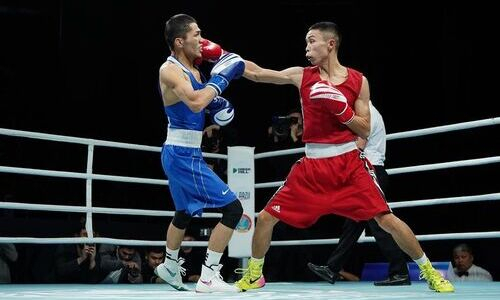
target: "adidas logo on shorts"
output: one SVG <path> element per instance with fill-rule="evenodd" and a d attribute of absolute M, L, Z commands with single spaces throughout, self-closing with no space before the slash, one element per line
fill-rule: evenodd
<path fill-rule="evenodd" d="M 275 205 L 271 207 L 273 210 L 279 213 L 280 213 L 280 205 Z"/>

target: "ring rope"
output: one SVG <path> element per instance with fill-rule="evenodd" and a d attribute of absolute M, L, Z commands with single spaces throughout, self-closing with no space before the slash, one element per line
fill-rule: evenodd
<path fill-rule="evenodd" d="M 77 178 L 87 180 L 86 191 L 86 206 L 73 206 L 30 204 L 9 202 L 0 202 L 0 208 L 23 209 L 32 209 L 71 212 L 82 212 L 87 214 L 87 229 L 91 231 L 88 238 L 40 238 L 18 237 L 0 237 L 0 243 L 10 242 L 19 243 L 75 243 L 90 242 L 114 244 L 149 245 L 164 245 L 164 241 L 127 240 L 107 238 L 93 238 L 92 233 L 92 213 L 141 215 L 154 216 L 173 216 L 174 212 L 168 211 L 159 211 L 92 207 L 91 191 L 92 187 L 92 180 L 103 180 L 149 184 L 168 185 L 168 180 L 97 174 L 92 173 L 94 146 L 102 146 L 145 151 L 160 152 L 162 147 L 148 146 L 57 135 L 0 128 L 0 134 L 12 136 L 39 139 L 62 142 L 84 144 L 88 146 L 87 167 L 86 173 L 60 171 L 0 166 L 0 172 L 43 176 Z M 500 124 L 500 117 L 494 118 L 396 133 L 387 135 L 387 139 L 391 140 L 480 127 Z M 390 169 L 387 170 L 388 174 L 397 174 L 457 167 L 496 163 L 500 162 L 500 156 L 465 160 Z M 410 201 L 391 203 L 391 207 L 404 207 L 493 200 L 500 200 L 500 193 L 491 194 Z M 500 238 L 500 231 L 492 232 L 476 232 L 418 235 L 416 239 L 423 240 L 475 238 Z M 319 240 L 285 241 L 274 241 L 270 245 L 300 245 L 327 244 L 338 243 L 338 239 L 323 239 Z M 280 155 L 303 153 L 306 148 L 297 148 L 284 150 L 267 152 L 254 155 L 255 159 Z M 273 187 L 281 185 L 282 181 L 255 184 L 255 188 Z M 226 159 L 228 155 L 208 153 L 202 153 L 206 157 Z M 375 238 L 361 236 L 359 242 L 374 242 Z M 187 242 L 188 247 L 192 243 L 199 243 L 191 246 L 207 246 L 208 242 Z M 205 213 L 202 217 L 221 217 L 216 213 Z"/>
<path fill-rule="evenodd" d="M 0 243 L 17 243 L 50 244 L 69 244 L 92 243 L 99 243 L 119 245 L 152 246 L 164 246 L 166 241 L 157 241 L 137 240 L 125 239 L 103 238 L 81 238 L 77 237 L 73 238 L 44 238 L 22 237 L 0 237 Z M 490 231 L 488 232 L 475 232 L 453 233 L 416 235 L 417 240 L 422 241 L 442 240 L 463 239 L 499 238 L 500 238 L 500 231 Z M 298 240 L 276 241 L 271 241 L 271 246 L 315 245 L 319 245 L 336 244 L 340 241 L 337 237 L 336 239 L 320 239 Z M 189 242 L 185 241 L 182 245 L 197 247 L 204 247 L 208 246 L 208 242 L 204 241 L 193 241 Z M 367 242 L 375 242 L 375 237 L 359 237 L 358 242 L 362 243 Z"/>
<path fill-rule="evenodd" d="M 126 215 L 148 216 L 169 217 L 174 217 L 175 211 L 150 210 L 117 208 L 99 207 L 74 206 L 60 205 L 37 204 L 12 202 L 0 202 L 0 208 L 9 209 L 30 210 L 63 212 L 82 213 L 87 213 L 87 212 L 103 214 Z M 203 213 L 202 218 L 219 218 L 223 215 L 220 213 L 207 213 Z"/>
<path fill-rule="evenodd" d="M 394 140 L 404 138 L 414 137 L 433 134 L 474 128 L 488 126 L 496 125 L 500 124 L 500 117 L 496 117 L 492 118 L 475 121 L 465 122 L 454 124 L 427 128 L 396 133 L 387 134 L 387 140 Z M 255 159 L 266 158 L 275 156 L 280 155 L 287 155 L 301 153 L 305 152 L 305 147 L 291 149 L 271 151 L 267 152 L 263 152 L 255 155 Z"/>

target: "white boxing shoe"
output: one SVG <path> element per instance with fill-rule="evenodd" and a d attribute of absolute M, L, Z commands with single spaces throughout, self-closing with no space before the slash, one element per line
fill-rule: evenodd
<path fill-rule="evenodd" d="M 240 292 L 240 289 L 233 285 L 226 283 L 221 276 L 220 271 L 223 265 L 219 264 L 220 265 L 213 265 L 209 267 L 202 265 L 202 268 L 212 269 L 208 272 L 213 272 L 213 276 L 212 276 L 207 280 L 203 280 L 200 278 L 196 284 L 195 291 L 201 293 L 224 292 Z"/>
<path fill-rule="evenodd" d="M 154 269 L 154 273 L 164 281 L 175 289 L 179 291 L 187 291 L 191 290 L 182 282 L 181 272 L 183 274 L 187 273 L 186 272 L 185 268 L 182 267 L 182 265 L 185 261 L 183 258 L 179 258 L 177 261 L 166 257 L 164 264 L 163 262 Z"/>

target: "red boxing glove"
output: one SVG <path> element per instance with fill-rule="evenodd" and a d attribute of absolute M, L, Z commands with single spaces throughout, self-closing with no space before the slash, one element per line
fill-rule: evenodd
<path fill-rule="evenodd" d="M 332 84 L 325 80 L 323 80 L 316 83 L 311 87 L 310 96 L 310 100 L 322 100 L 329 101 L 328 106 L 336 116 L 341 123 L 345 124 L 349 124 L 354 118 L 355 113 L 349 105 L 348 105 L 346 97 Z"/>
<path fill-rule="evenodd" d="M 202 59 L 213 63 L 217 62 L 222 55 L 226 53 L 226 51 L 222 49 L 220 45 L 209 40 L 205 39 L 201 39 L 201 47 Z"/>

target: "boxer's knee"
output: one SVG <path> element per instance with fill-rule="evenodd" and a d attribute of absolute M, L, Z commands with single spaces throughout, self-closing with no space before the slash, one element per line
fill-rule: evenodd
<path fill-rule="evenodd" d="M 394 214 L 390 213 L 384 213 L 378 215 L 374 218 L 380 227 L 386 231 L 386 232 L 390 233 L 394 232 L 395 228 L 398 226 L 398 222 L 399 220 Z"/>
<path fill-rule="evenodd" d="M 221 208 L 220 209 L 223 215 L 220 222 L 224 225 L 232 229 L 235 229 L 240 220 L 243 213 L 243 209 L 240 201 L 236 199 L 236 200 Z"/>
<path fill-rule="evenodd" d="M 275 217 L 268 213 L 267 211 L 263 210 L 259 213 L 257 220 L 257 224 L 260 226 L 264 226 L 268 227 L 269 226 L 271 227 L 275 225 L 279 220 Z"/>
<path fill-rule="evenodd" d="M 182 211 L 176 211 L 174 217 L 172 221 L 172 224 L 179 229 L 183 230 L 186 229 L 190 222 L 192 217 L 188 214 Z"/>

